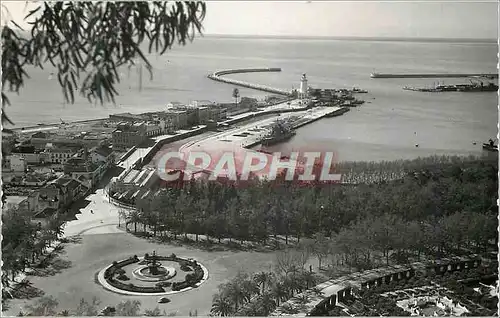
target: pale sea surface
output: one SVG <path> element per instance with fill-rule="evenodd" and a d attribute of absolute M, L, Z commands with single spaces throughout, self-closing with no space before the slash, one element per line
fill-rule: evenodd
<path fill-rule="evenodd" d="M 497 135 L 498 97 L 496 93 L 424 93 L 404 91 L 403 86 L 432 86 L 438 79 L 370 79 L 371 72 L 392 73 L 497 73 L 497 45 L 493 43 L 439 43 L 304 39 L 257 39 L 204 37 L 184 47 L 176 47 L 164 56 L 148 56 L 154 68 L 153 82 L 144 71 L 143 90 L 139 92 L 138 72 L 124 69 L 116 105 L 94 105 L 79 97 L 73 105 L 63 105 L 61 90 L 55 77 L 51 79 L 51 69 L 29 71 L 30 77 L 20 95 L 9 94 L 12 105 L 6 110 L 17 126 L 27 126 L 39 123 L 57 123 L 61 119 L 71 121 L 106 117 L 111 113 L 128 112 L 137 113 L 164 109 L 169 102 L 176 101 L 208 100 L 231 103 L 233 86 L 208 80 L 206 76 L 215 70 L 252 67 L 281 67 L 281 73 L 260 73 L 233 75 L 236 78 L 286 89 L 298 87 L 301 74 L 306 72 L 311 86 L 323 88 L 358 87 L 369 90 L 369 94 L 357 95 L 368 102 L 339 117 L 323 119 L 299 129 L 297 134 L 291 141 L 271 148 L 276 151 L 307 150 L 336 151 L 338 160 L 391 160 L 438 154 L 482 154 L 481 143 Z M 239 87 L 242 96 L 264 97 L 265 93 Z M 466 83 L 468 79 L 443 79 L 445 84 Z"/>

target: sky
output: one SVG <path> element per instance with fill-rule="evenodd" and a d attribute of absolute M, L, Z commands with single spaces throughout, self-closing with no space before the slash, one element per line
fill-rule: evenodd
<path fill-rule="evenodd" d="M 207 1 L 207 15 L 204 21 L 204 34 L 235 35 L 280 36 L 385 37 L 452 38 L 465 38 L 498 39 L 498 2 L 493 0 L 480 2 L 470 0 L 459 2 L 451 0 L 437 2 L 429 0 L 423 1 L 393 1 L 223 1 Z M 2 1 L 15 21 L 19 23 L 25 14 L 25 1 Z"/>

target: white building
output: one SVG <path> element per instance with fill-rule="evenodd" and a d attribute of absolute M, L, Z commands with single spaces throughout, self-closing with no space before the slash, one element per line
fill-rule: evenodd
<path fill-rule="evenodd" d="M 46 150 L 45 151 L 48 162 L 53 163 L 59 164 L 63 164 L 77 152 L 74 148 L 66 148 L 54 146 L 50 143 L 49 142 L 46 146 Z"/>
<path fill-rule="evenodd" d="M 308 81 L 305 73 L 304 73 L 301 78 L 299 94 L 299 98 L 302 99 L 303 99 L 307 98 L 308 94 Z"/>
<path fill-rule="evenodd" d="M 25 158 L 22 157 L 17 155 L 12 155 L 8 157 L 10 162 L 10 169 L 15 172 L 22 172 L 26 171 L 26 162 Z"/>

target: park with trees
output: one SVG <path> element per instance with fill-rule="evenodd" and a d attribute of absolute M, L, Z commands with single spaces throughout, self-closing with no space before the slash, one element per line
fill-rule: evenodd
<path fill-rule="evenodd" d="M 267 181 L 252 180 L 253 184 L 242 187 L 236 184 L 191 181 L 165 189 L 157 196 L 137 201 L 135 210 L 123 214 L 129 231 L 152 237 L 164 242 L 179 240 L 189 241 L 188 234 L 197 241 L 199 236 L 205 237 L 207 245 L 229 240 L 231 246 L 243 246 L 245 242 L 268 246 L 272 249 L 289 251 L 277 257 L 277 264 L 289 262 L 288 270 L 283 269 L 259 274 L 270 279 L 265 289 L 255 288 L 257 272 L 239 275 L 235 281 L 221 285 L 219 293 L 214 296 L 212 312 L 221 315 L 267 315 L 282 301 L 322 280 L 344 273 L 375 268 L 388 265 L 437 260 L 457 256 L 479 255 L 492 259 L 496 258 L 497 230 L 497 158 L 432 157 L 407 161 L 372 163 L 342 163 L 338 168 L 341 173 L 347 171 L 350 178 L 359 183 L 327 184 L 316 182 L 305 185 L 283 180 Z M 310 273 L 305 266 L 310 256 L 316 257 L 321 271 L 320 275 Z M 243 292 L 234 288 L 247 288 Z"/>
<path fill-rule="evenodd" d="M 300 292 L 332 277 L 347 273 L 395 264 L 406 264 L 458 256 L 478 255 L 488 258 L 496 258 L 497 228 L 497 161 L 491 158 L 473 158 L 436 157 L 410 161 L 403 177 L 398 179 L 374 181 L 371 176 L 365 175 L 370 182 L 354 184 L 312 184 L 306 186 L 282 180 L 270 181 L 253 180 L 254 184 L 241 187 L 225 183 L 190 181 L 179 187 L 165 188 L 157 197 L 149 197 L 136 202 L 136 209 L 122 211 L 122 218 L 128 231 L 141 237 L 146 236 L 163 244 L 182 243 L 198 244 L 200 248 L 229 241 L 230 247 L 243 249 L 249 241 L 255 246 L 263 246 L 275 253 L 275 270 L 261 273 L 267 279 L 255 289 L 255 276 L 262 271 L 243 273 L 238 278 L 249 283 L 235 283 L 234 286 L 251 286 L 239 300 L 232 299 L 235 293 L 229 291 L 231 283 L 225 283 L 214 298 L 214 314 L 238 314 L 265 313 Z M 18 209 L 13 213 L 3 213 L 3 236 L 2 249 L 9 258 L 4 261 L 4 279 L 21 272 L 27 267 L 36 265 L 48 245 L 58 239 L 65 223 L 59 218 L 55 218 L 42 228 L 31 220 L 29 214 Z M 364 169 L 368 166 L 380 176 L 385 168 L 392 169 L 390 163 L 353 163 L 346 165 L 354 176 L 357 165 Z M 312 273 L 308 267 L 313 257 L 321 271 Z M 267 304 L 265 308 L 252 307 L 254 303 Z M 404 163 L 397 162 L 398 167 L 405 167 Z"/>
<path fill-rule="evenodd" d="M 338 253 L 338 261 L 357 268 L 370 267 L 379 264 L 387 264 L 393 259 L 403 262 L 429 257 L 439 258 L 454 255 L 486 252 L 496 245 L 497 209 L 496 201 L 497 193 L 496 159 L 435 157 L 410 161 L 403 177 L 396 180 L 327 185 L 312 183 L 306 186 L 283 180 L 267 181 L 255 180 L 241 188 L 236 184 L 195 181 L 185 182 L 182 187 L 165 188 L 157 195 L 135 201 L 136 209 L 123 213 L 129 231 L 156 237 L 177 239 L 188 234 L 201 235 L 216 242 L 226 239 L 234 240 L 233 244 L 250 241 L 260 244 L 278 247 L 292 245 L 304 239 L 317 239 L 315 246 L 321 250 L 316 252 L 321 259 L 332 249 Z M 392 170 L 391 163 L 370 163 L 380 169 L 376 173 L 382 175 L 385 168 Z M 368 164 L 352 163 L 350 169 L 354 170 L 358 165 L 361 172 Z M 371 175 L 365 174 L 368 180 L 372 179 Z"/>

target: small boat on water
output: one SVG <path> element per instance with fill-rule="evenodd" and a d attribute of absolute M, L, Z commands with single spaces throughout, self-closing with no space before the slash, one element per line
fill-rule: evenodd
<path fill-rule="evenodd" d="M 355 93 L 368 93 L 368 91 L 366 90 L 361 89 L 357 87 L 353 87 L 352 92 Z"/>

